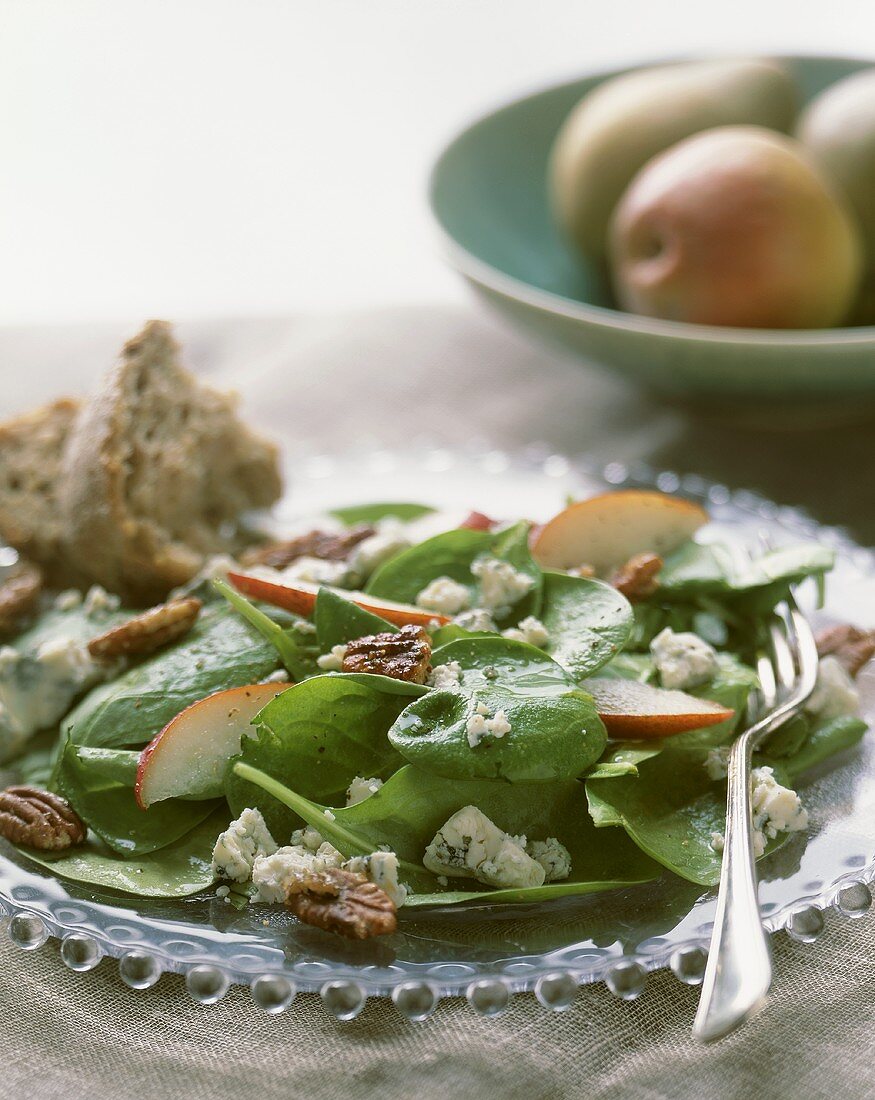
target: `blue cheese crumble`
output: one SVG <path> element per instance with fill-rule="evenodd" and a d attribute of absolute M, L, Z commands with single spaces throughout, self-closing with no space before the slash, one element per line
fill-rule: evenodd
<path fill-rule="evenodd" d="M 718 672 L 719 665 L 716 650 L 695 634 L 687 632 L 677 633 L 667 627 L 652 640 L 650 650 L 663 688 L 674 690 L 686 690 L 710 682 Z"/>
<path fill-rule="evenodd" d="M 542 648 L 548 644 L 550 639 L 549 632 L 543 623 L 533 616 L 528 616 L 521 621 L 517 627 L 504 630 L 502 634 L 506 638 L 526 643 L 535 647 Z"/>
<path fill-rule="evenodd" d="M 805 830 L 808 826 L 808 813 L 803 807 L 799 795 L 793 790 L 778 784 L 772 767 L 759 767 L 752 771 L 751 801 L 754 833 L 753 838 L 754 855 L 756 859 L 764 853 L 767 840 L 775 838 L 778 834 Z"/>
<path fill-rule="evenodd" d="M 462 612 L 454 616 L 453 623 L 461 628 L 470 632 L 481 633 L 487 632 L 498 633 L 498 627 L 490 611 L 481 607 L 477 607 Z"/>
<path fill-rule="evenodd" d="M 571 872 L 571 855 L 566 847 L 554 837 L 549 837 L 543 841 L 529 841 L 526 846 L 526 852 L 544 868 L 546 882 L 557 881 L 567 879 Z"/>
<path fill-rule="evenodd" d="M 356 776 L 352 781 L 347 789 L 346 796 L 346 805 L 347 807 L 359 804 L 369 797 L 373 794 L 377 793 L 383 784 L 382 779 L 374 777 L 368 778 Z"/>
<path fill-rule="evenodd" d="M 317 658 L 317 664 L 320 669 L 324 671 L 341 671 L 343 662 L 347 651 L 347 645 L 340 644 L 332 647 L 330 652 L 322 655 Z"/>
<path fill-rule="evenodd" d="M 487 738 L 499 739 L 511 732 L 512 727 L 504 710 L 498 708 L 492 715 L 486 703 L 478 702 L 467 720 L 465 729 L 468 742 L 471 748 L 474 748 Z"/>
<path fill-rule="evenodd" d="M 262 815 L 257 809 L 247 808 L 217 838 L 212 857 L 212 869 L 216 878 L 239 882 L 247 882 L 252 876 L 254 866 L 258 858 L 269 856 L 277 851 L 277 845 L 270 833 Z"/>
<path fill-rule="evenodd" d="M 828 655 L 820 659 L 816 686 L 805 707 L 806 711 L 824 721 L 829 721 L 843 716 L 857 717 L 860 713 L 860 696 L 850 675 L 836 657 Z"/>
<path fill-rule="evenodd" d="M 468 587 L 447 576 L 442 576 L 435 579 L 419 592 L 416 598 L 416 605 L 424 609 L 452 617 L 470 606 L 470 593 Z"/>
<path fill-rule="evenodd" d="M 426 849 L 423 858 L 423 865 L 438 876 L 472 878 L 487 885 L 500 888 L 518 888 L 537 887 L 544 883 L 546 876 L 545 867 L 525 851 L 526 837 L 510 837 L 476 807 L 471 804 L 457 811 L 438 831 Z"/>
<path fill-rule="evenodd" d="M 455 690 L 460 686 L 462 675 L 462 669 L 459 661 L 450 661 L 433 667 L 428 677 L 428 685 L 437 690 Z"/>
<path fill-rule="evenodd" d="M 531 590 L 535 583 L 532 577 L 518 570 L 508 562 L 493 557 L 485 556 L 475 560 L 471 567 L 471 573 L 480 580 L 482 606 L 493 614 L 500 616 L 505 614 Z"/>

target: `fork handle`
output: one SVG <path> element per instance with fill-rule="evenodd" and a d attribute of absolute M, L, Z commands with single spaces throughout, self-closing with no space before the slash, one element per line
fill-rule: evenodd
<path fill-rule="evenodd" d="M 693 1034 L 702 1041 L 712 1041 L 729 1033 L 764 1006 L 773 976 L 769 941 L 760 917 L 752 844 L 750 780 L 752 763 L 752 738 L 744 734 L 732 746 L 728 763 L 726 829 L 718 901 L 709 952 Z"/>

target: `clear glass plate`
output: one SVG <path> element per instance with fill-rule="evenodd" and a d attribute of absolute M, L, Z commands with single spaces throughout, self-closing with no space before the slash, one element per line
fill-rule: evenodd
<path fill-rule="evenodd" d="M 241 912 L 210 893 L 179 901 L 145 901 L 52 879 L 6 846 L 0 860 L 0 903 L 12 940 L 24 949 L 39 947 L 51 935 L 62 939 L 62 958 L 71 969 L 88 970 L 104 955 L 118 957 L 122 978 L 134 988 L 148 988 L 164 970 L 185 973 L 192 996 L 206 1004 L 221 999 L 231 982 L 251 985 L 255 1000 L 268 1012 L 283 1011 L 296 990 L 321 991 L 330 1012 L 342 1019 L 353 1017 L 369 995 L 391 995 L 405 1016 L 422 1019 L 443 996 L 466 994 L 476 1010 L 488 1015 L 503 1010 L 511 993 L 534 990 L 543 1005 L 559 1010 L 570 1003 L 578 984 L 605 980 L 616 995 L 631 998 L 642 991 L 648 971 L 669 965 L 681 981 L 700 981 L 714 912 L 714 894 L 669 875 L 649 885 L 533 906 L 493 909 L 485 905 L 404 914 L 396 935 L 365 943 L 348 942 L 298 923 L 280 908 L 251 905 Z M 425 447 L 400 454 L 364 449 L 339 456 L 300 455 L 289 458 L 291 494 L 277 516 L 281 527 L 328 507 L 379 499 L 418 500 L 444 507 L 542 519 L 560 509 L 569 494 L 584 495 L 612 486 L 653 486 L 705 502 L 714 519 L 706 534 L 750 544 L 766 530 L 775 541 L 816 540 L 838 550 L 838 566 L 828 588 L 826 618 L 875 625 L 875 554 L 856 546 L 840 531 L 822 527 L 795 510 L 779 507 L 755 495 L 688 477 L 613 464 L 601 469 L 536 448 L 515 456 L 488 449 L 463 453 Z M 766 925 L 805 940 L 815 939 L 823 925 L 822 910 L 833 905 L 848 916 L 863 915 L 871 904 L 870 884 L 875 876 L 875 790 L 872 736 L 843 756 L 804 786 L 812 828 L 759 865 L 761 908 Z M 875 716 L 875 674 L 871 670 L 860 678 L 870 723 Z"/>

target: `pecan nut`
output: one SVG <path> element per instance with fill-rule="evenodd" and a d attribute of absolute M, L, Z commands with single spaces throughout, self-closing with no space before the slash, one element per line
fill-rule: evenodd
<path fill-rule="evenodd" d="M 659 587 L 658 575 L 664 565 L 662 557 L 650 552 L 643 552 L 632 557 L 614 573 L 610 581 L 611 585 L 633 603 L 643 600 L 653 595 Z"/>
<path fill-rule="evenodd" d="M 21 620 L 35 609 L 42 589 L 42 574 L 39 568 L 29 563 L 21 562 L 0 586 L 0 635 L 14 632 Z"/>
<path fill-rule="evenodd" d="M 856 677 L 862 669 L 875 655 L 875 630 L 865 631 L 849 624 L 839 624 L 824 629 L 817 636 L 816 642 L 819 656 L 833 655 L 838 659 L 852 677 Z"/>
<path fill-rule="evenodd" d="M 349 673 L 365 673 L 378 674 L 418 684 L 426 683 L 431 655 L 431 639 L 423 627 L 410 624 L 403 627 L 398 632 L 386 632 L 362 637 L 348 643 L 342 662 L 342 671 Z"/>
<path fill-rule="evenodd" d="M 62 850 L 84 842 L 87 831 L 86 826 L 66 800 L 56 794 L 27 786 L 12 786 L 0 793 L 0 835 L 16 844 L 43 850 Z"/>
<path fill-rule="evenodd" d="M 395 904 L 383 890 L 361 874 L 338 868 L 331 868 L 321 871 L 304 871 L 290 882 L 287 889 L 286 905 L 301 921 L 352 939 L 366 939 L 374 936 L 392 934 L 397 930 L 397 914 Z"/>
<path fill-rule="evenodd" d="M 375 528 L 368 526 L 361 526 L 339 534 L 314 530 L 292 539 L 252 548 L 243 555 L 242 563 L 248 566 L 259 565 L 268 566 L 275 569 L 283 569 L 301 557 L 310 557 L 323 560 L 344 561 L 357 545 L 375 533 Z"/>
<path fill-rule="evenodd" d="M 125 622 L 90 641 L 87 648 L 91 656 L 100 661 L 110 661 L 123 656 L 148 654 L 178 639 L 188 632 L 194 624 L 202 606 L 201 601 L 193 597 L 183 597 L 157 606 Z"/>

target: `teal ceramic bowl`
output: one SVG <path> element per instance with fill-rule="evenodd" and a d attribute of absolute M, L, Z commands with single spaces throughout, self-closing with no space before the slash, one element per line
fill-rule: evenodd
<path fill-rule="evenodd" d="M 705 326 L 647 318 L 614 309 L 602 280 L 564 240 L 551 218 L 546 183 L 549 150 L 562 121 L 583 95 L 621 69 L 553 87 L 507 105 L 469 126 L 443 151 L 434 168 L 430 186 L 431 206 L 443 235 L 449 259 L 470 284 L 504 315 L 539 337 L 572 350 L 584 360 L 611 369 L 660 394 L 714 405 L 716 401 L 751 408 L 807 408 L 817 419 L 831 409 L 875 408 L 875 326 L 824 330 L 760 330 Z M 802 99 L 807 100 L 838 79 L 875 63 L 826 57 L 784 58 L 796 78 Z"/>

